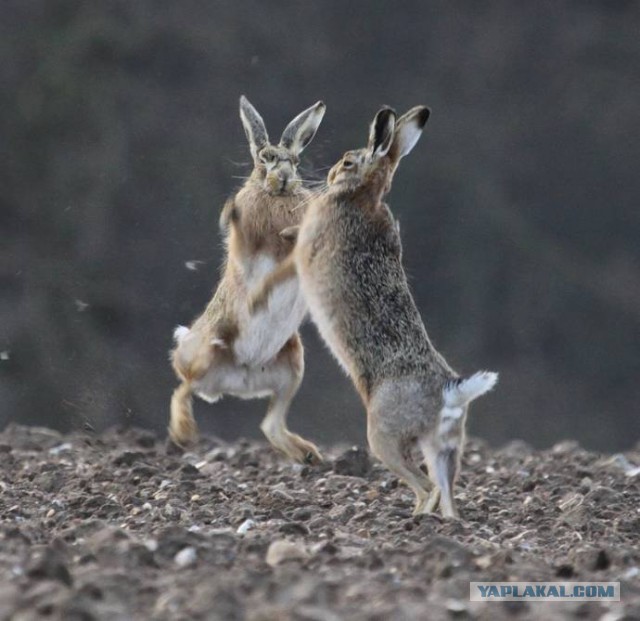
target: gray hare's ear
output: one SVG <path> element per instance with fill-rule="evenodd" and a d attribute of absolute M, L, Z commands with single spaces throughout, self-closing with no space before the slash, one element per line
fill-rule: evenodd
<path fill-rule="evenodd" d="M 240 98 L 240 116 L 249 144 L 252 156 L 256 161 L 258 152 L 265 146 L 269 144 L 269 140 L 266 128 L 263 119 L 252 104 L 251 104 L 243 94 Z"/>
<path fill-rule="evenodd" d="M 297 155 L 299 155 L 312 140 L 322 120 L 325 113 L 326 107 L 322 101 L 318 102 L 302 112 L 291 121 L 284 130 L 279 144 Z"/>
<path fill-rule="evenodd" d="M 419 139 L 430 115 L 430 109 L 425 106 L 416 106 L 403 115 L 397 120 L 395 130 L 395 135 L 389 152 L 389 156 L 393 163 L 397 164 L 399 160 L 411 152 Z"/>
<path fill-rule="evenodd" d="M 372 158 L 378 158 L 386 155 L 391 146 L 394 136 L 396 114 L 394 110 L 388 107 L 383 107 L 376 115 L 370 127 L 369 139 L 367 147 Z"/>

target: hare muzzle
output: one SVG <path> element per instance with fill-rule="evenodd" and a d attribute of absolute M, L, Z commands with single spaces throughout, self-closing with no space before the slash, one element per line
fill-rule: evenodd
<path fill-rule="evenodd" d="M 293 175 L 291 175 L 283 171 L 273 171 L 275 172 L 268 173 L 266 177 L 266 184 L 270 193 L 275 194 L 287 194 L 292 192 L 300 186 L 300 180 Z"/>

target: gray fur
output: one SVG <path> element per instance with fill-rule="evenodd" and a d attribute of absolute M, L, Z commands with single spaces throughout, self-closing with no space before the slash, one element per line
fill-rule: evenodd
<path fill-rule="evenodd" d="M 269 139 L 265 124 L 261 116 L 256 109 L 243 94 L 240 98 L 240 115 L 243 127 L 249 143 L 252 155 L 255 160 L 259 151 L 269 143 Z"/>
<path fill-rule="evenodd" d="M 281 138 L 280 145 L 288 149 L 296 155 L 299 155 L 313 139 L 325 112 L 325 104 L 320 101 L 302 112 L 291 121 L 284 130 Z"/>
<path fill-rule="evenodd" d="M 384 200 L 399 160 L 413 149 L 428 117 L 428 108 L 416 107 L 399 119 L 395 136 L 394 113 L 387 108 L 380 111 L 372 124 L 368 149 L 346 153 L 330 172 L 328 190 L 310 204 L 300 229 L 295 251 L 296 269 L 313 319 L 331 350 L 353 380 L 367 407 L 369 444 L 374 454 L 409 485 L 416 495 L 416 513 L 432 511 L 440 501 L 443 514 L 449 517 L 457 515 L 452 493 L 463 448 L 467 402 L 457 408 L 456 417 L 440 420 L 447 412 L 442 391 L 460 378 L 431 343 L 411 293 L 401 261 L 402 248 L 397 224 Z M 476 397 L 490 389 L 496 381 L 496 374 L 477 375 L 473 385 Z M 421 448 L 429 470 L 430 482 L 410 456 L 415 445 Z M 393 141 L 387 139 L 391 130 Z"/>

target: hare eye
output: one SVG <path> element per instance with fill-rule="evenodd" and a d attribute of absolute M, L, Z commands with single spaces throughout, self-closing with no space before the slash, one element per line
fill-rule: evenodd
<path fill-rule="evenodd" d="M 260 153 L 260 158 L 263 163 L 267 163 L 273 161 L 274 157 L 273 154 L 269 153 Z"/>
<path fill-rule="evenodd" d="M 353 168 L 354 166 L 354 162 L 350 160 L 347 160 L 343 161 L 343 168 L 348 169 Z"/>

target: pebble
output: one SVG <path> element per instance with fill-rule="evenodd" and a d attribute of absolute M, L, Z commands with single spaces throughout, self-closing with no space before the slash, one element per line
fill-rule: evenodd
<path fill-rule="evenodd" d="M 237 534 L 241 535 L 245 535 L 248 531 L 255 528 L 256 522 L 252 519 L 246 519 L 236 530 Z"/>
<path fill-rule="evenodd" d="M 184 548 L 177 553 L 174 558 L 174 561 L 179 567 L 184 568 L 194 564 L 197 559 L 197 552 L 194 546 L 190 546 Z"/>
<path fill-rule="evenodd" d="M 372 466 L 370 458 L 367 450 L 361 447 L 354 446 L 343 453 L 335 460 L 333 467 L 335 474 L 360 477 L 365 477 L 370 473 Z"/>
<path fill-rule="evenodd" d="M 68 442 L 67 442 L 60 444 L 48 450 L 51 455 L 59 455 L 60 453 L 68 451 L 72 449 L 72 444 Z"/>
<path fill-rule="evenodd" d="M 283 539 L 274 541 L 269 546 L 266 556 L 266 563 L 271 566 L 274 567 L 286 561 L 295 560 L 303 560 L 308 558 L 308 552 L 305 545 L 302 541 L 292 541 Z"/>
<path fill-rule="evenodd" d="M 273 489 L 270 494 L 272 498 L 282 500 L 286 502 L 290 503 L 294 502 L 294 498 L 286 492 L 280 489 Z"/>
<path fill-rule="evenodd" d="M 143 542 L 143 545 L 151 552 L 155 552 L 158 548 L 158 541 L 155 539 L 148 539 Z"/>

